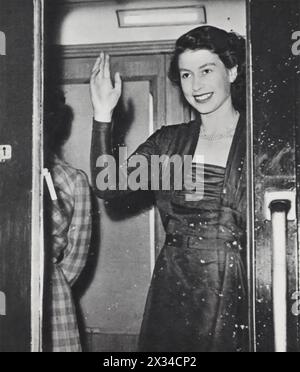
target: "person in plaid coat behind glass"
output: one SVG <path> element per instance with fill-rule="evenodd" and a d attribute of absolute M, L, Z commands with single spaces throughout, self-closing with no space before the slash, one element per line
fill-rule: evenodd
<path fill-rule="evenodd" d="M 82 351 L 76 313 L 76 309 L 72 294 L 72 287 L 82 272 L 87 260 L 91 236 L 91 206 L 90 189 L 87 177 L 83 172 L 72 167 L 61 159 L 60 151 L 64 141 L 68 138 L 73 117 L 71 109 L 65 105 L 65 99 L 62 92 L 58 91 L 50 95 L 46 102 L 45 127 L 45 164 L 51 174 L 57 197 L 56 201 L 51 199 L 49 193 L 45 191 L 45 238 L 46 260 L 44 304 L 43 350 L 50 352 L 78 352 Z"/>

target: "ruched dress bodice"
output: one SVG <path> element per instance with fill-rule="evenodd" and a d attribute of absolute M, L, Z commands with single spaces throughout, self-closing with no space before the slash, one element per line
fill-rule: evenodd
<path fill-rule="evenodd" d="M 197 178 L 203 181 L 203 185 L 197 188 L 198 192 L 190 189 L 192 188 L 189 184 L 189 190 L 186 188 L 181 191 L 174 191 L 171 202 L 172 210 L 169 214 L 168 224 L 166 227 L 166 234 L 183 234 L 197 237 L 199 241 L 205 243 L 206 240 L 218 240 L 238 244 L 244 237 L 245 231 L 239 220 L 236 211 L 222 205 L 221 200 L 222 193 L 226 192 L 224 180 L 226 169 L 218 166 L 206 164 L 207 165 L 193 163 L 192 172 L 190 178 L 194 183 Z"/>

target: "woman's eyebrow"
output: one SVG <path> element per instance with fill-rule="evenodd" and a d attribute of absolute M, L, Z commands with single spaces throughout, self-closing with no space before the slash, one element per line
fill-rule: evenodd
<path fill-rule="evenodd" d="M 198 67 L 199 70 L 210 66 L 216 66 L 216 63 L 210 62 L 212 63 L 207 63 Z M 179 71 L 186 71 L 191 72 L 189 69 L 185 68 L 180 68 Z"/>
<path fill-rule="evenodd" d="M 211 66 L 216 66 L 216 63 L 210 62 L 212 63 L 207 63 L 199 67 L 199 69 L 201 69 Z"/>

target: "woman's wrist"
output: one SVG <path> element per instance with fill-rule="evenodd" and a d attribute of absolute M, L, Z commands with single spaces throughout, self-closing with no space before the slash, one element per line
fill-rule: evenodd
<path fill-rule="evenodd" d="M 110 123 L 112 121 L 112 117 L 113 113 L 108 111 L 94 111 L 94 120 L 98 122 Z"/>

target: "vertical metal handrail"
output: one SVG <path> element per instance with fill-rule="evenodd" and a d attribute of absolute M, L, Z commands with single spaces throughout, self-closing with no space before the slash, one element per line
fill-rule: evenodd
<path fill-rule="evenodd" d="M 287 352 L 287 280 L 288 282 L 287 273 L 287 239 L 288 217 L 288 213 L 291 208 L 291 202 L 288 200 L 275 200 L 270 203 L 269 207 L 271 211 L 272 231 L 273 261 L 273 303 L 274 325 L 274 334 L 275 352 Z"/>

